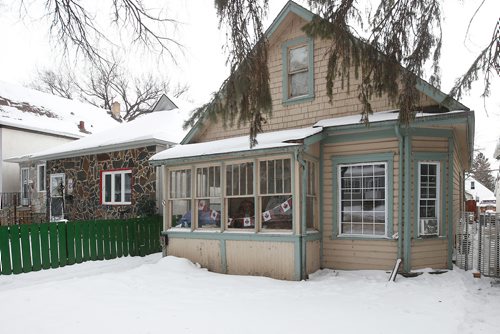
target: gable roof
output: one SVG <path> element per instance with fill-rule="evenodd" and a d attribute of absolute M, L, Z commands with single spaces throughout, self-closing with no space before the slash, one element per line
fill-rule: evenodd
<path fill-rule="evenodd" d="M 465 180 L 465 191 L 470 194 L 473 198 L 475 200 L 485 200 L 494 198 L 494 193 L 485 186 L 480 182 L 471 176 L 468 176 Z M 474 189 L 472 189 L 471 183 L 474 182 Z"/>
<path fill-rule="evenodd" d="M 16 157 L 12 157 L 4 160 L 10 162 L 20 162 L 38 160 L 48 160 L 71 157 L 87 154 L 92 154 L 116 151 L 125 149 L 155 145 L 173 145 L 180 142 L 186 132 L 182 127 L 183 122 L 188 116 L 191 109 L 187 106 L 182 109 L 178 109 L 158 111 L 142 115 L 132 121 L 119 124 L 111 129 L 93 134 L 75 141 L 70 142 L 48 149 L 30 154 Z"/>
<path fill-rule="evenodd" d="M 450 111 L 457 110 L 469 110 L 469 108 L 441 91 L 424 80 L 425 79 L 418 78 L 416 87 L 419 91 Z M 288 15 L 293 14 L 298 16 L 308 22 L 312 20 L 315 14 L 309 10 L 290 0 L 286 4 L 273 21 L 265 33 L 266 37 L 269 39 L 278 28 Z M 203 117 L 201 117 L 194 125 L 181 142 L 181 144 L 187 144 L 194 138 L 203 125 Z"/>
<path fill-rule="evenodd" d="M 113 127 L 120 124 L 112 118 L 107 110 L 101 109 L 89 104 L 79 102 L 45 93 L 32 89 L 13 84 L 0 81 L 0 125 L 65 137 L 74 138 L 79 138 L 83 137 L 89 133 L 93 133 Z M 86 132 L 81 132 L 79 126 L 82 121 Z"/>
<path fill-rule="evenodd" d="M 154 105 L 151 110 L 153 112 L 158 111 L 171 110 L 179 107 L 165 94 L 162 94 L 159 99 L 158 99 Z"/>

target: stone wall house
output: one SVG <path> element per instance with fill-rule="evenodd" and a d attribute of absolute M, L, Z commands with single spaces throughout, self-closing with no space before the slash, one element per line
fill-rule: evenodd
<path fill-rule="evenodd" d="M 37 176 L 30 185 L 33 195 L 30 202 L 37 203 L 36 207 L 39 212 L 45 212 L 48 220 L 54 221 L 65 219 L 74 220 L 128 218 L 155 211 L 161 213 L 161 193 L 157 192 L 160 176 L 156 171 L 156 167 L 151 166 L 148 161 L 153 155 L 178 143 L 185 136 L 182 124 L 187 115 L 189 107 L 179 108 L 176 103 L 171 110 L 158 110 L 141 116 L 133 121 L 119 124 L 114 128 L 104 132 L 93 134 L 79 140 L 61 145 L 54 148 L 11 159 L 26 167 L 45 166 L 45 178 Z M 35 190 L 44 179 L 45 185 L 45 205 L 38 199 Z"/>

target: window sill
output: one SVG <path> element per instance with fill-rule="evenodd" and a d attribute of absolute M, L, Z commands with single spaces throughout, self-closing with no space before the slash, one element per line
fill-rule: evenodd
<path fill-rule="evenodd" d="M 102 205 L 115 206 L 127 206 L 132 204 L 131 202 L 115 203 L 109 203 L 103 202 Z"/>
<path fill-rule="evenodd" d="M 424 237 L 420 236 L 416 238 L 414 238 L 415 243 L 416 242 L 423 242 L 433 240 L 447 240 L 447 237 L 445 236 L 432 236 Z"/>
<path fill-rule="evenodd" d="M 375 241 L 397 241 L 397 239 L 385 236 L 350 236 L 342 235 L 338 235 L 333 237 L 330 239 L 337 240 L 356 240 Z"/>
<path fill-rule="evenodd" d="M 305 95 L 303 96 L 302 96 L 291 98 L 284 100 L 283 100 L 282 104 L 286 106 L 293 105 L 297 104 L 302 103 L 308 102 L 314 100 L 314 95 Z"/>

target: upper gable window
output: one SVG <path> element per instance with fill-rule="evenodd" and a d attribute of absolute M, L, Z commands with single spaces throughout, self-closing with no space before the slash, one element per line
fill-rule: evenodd
<path fill-rule="evenodd" d="M 314 96 L 313 85 L 313 46 L 312 39 L 306 38 L 300 38 L 286 42 L 283 46 L 283 100 L 285 103 L 290 102 L 302 102 L 311 98 Z"/>

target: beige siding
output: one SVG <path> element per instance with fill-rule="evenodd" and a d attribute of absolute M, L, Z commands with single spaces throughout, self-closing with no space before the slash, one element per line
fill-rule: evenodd
<path fill-rule="evenodd" d="M 333 214 L 332 210 L 333 204 L 337 199 L 336 193 L 332 191 L 333 183 L 332 156 L 353 155 L 394 152 L 393 189 L 393 224 L 394 232 L 398 232 L 398 201 L 399 187 L 398 183 L 399 173 L 399 156 L 398 152 L 399 144 L 397 137 L 387 139 L 381 139 L 324 145 L 324 172 L 322 176 L 323 188 L 323 212 L 324 216 L 323 255 L 323 267 L 338 269 L 388 269 L 392 267 L 397 256 L 397 240 L 348 240 L 332 239 L 333 231 Z"/>
<path fill-rule="evenodd" d="M 306 244 L 306 274 L 310 274 L 320 269 L 320 243 L 319 239 L 314 241 L 308 241 Z"/>
<path fill-rule="evenodd" d="M 411 259 L 412 269 L 427 268 L 440 269 L 447 268 L 447 240 L 443 239 L 432 239 L 424 240 L 412 241 L 412 250 Z"/>
<path fill-rule="evenodd" d="M 177 238 L 169 238 L 169 243 L 167 247 L 167 255 L 171 255 L 186 258 L 195 263 L 199 263 L 203 267 L 215 272 L 222 272 L 220 248 L 220 241 L 216 240 L 193 239 Z"/>
<path fill-rule="evenodd" d="M 438 137 L 412 137 L 412 152 L 441 152 L 445 153 L 448 152 L 448 138 Z"/>
<path fill-rule="evenodd" d="M 290 14 L 282 23 L 269 40 L 269 59 L 270 85 L 273 111 L 272 116 L 264 127 L 264 132 L 283 129 L 309 126 L 322 119 L 359 114 L 362 109 L 354 83 L 359 79 L 355 79 L 353 73 L 351 79 L 351 91 L 349 95 L 346 86 L 342 90 L 340 79 L 335 82 L 333 90 L 334 94 L 331 103 L 326 93 L 326 75 L 328 59 L 325 55 L 329 47 L 329 41 L 318 39 L 314 41 L 314 92 L 315 98 L 311 101 L 289 105 L 284 105 L 282 99 L 282 45 L 288 41 L 305 36 L 301 28 L 306 22 L 294 14 Z M 207 141 L 248 134 L 248 127 L 243 125 L 241 127 L 235 126 L 224 129 L 221 121 L 215 124 L 207 122 L 205 126 L 197 135 L 194 142 Z M 374 96 L 371 102 L 374 112 L 396 109 L 390 102 L 386 95 L 379 97 Z M 434 105 L 437 103 L 421 93 L 421 102 L 423 106 Z"/>
<path fill-rule="evenodd" d="M 245 241 L 239 241 L 227 240 L 226 245 L 227 269 L 227 274 L 248 275 L 265 276 L 279 279 L 294 280 L 294 243 L 284 242 Z"/>

